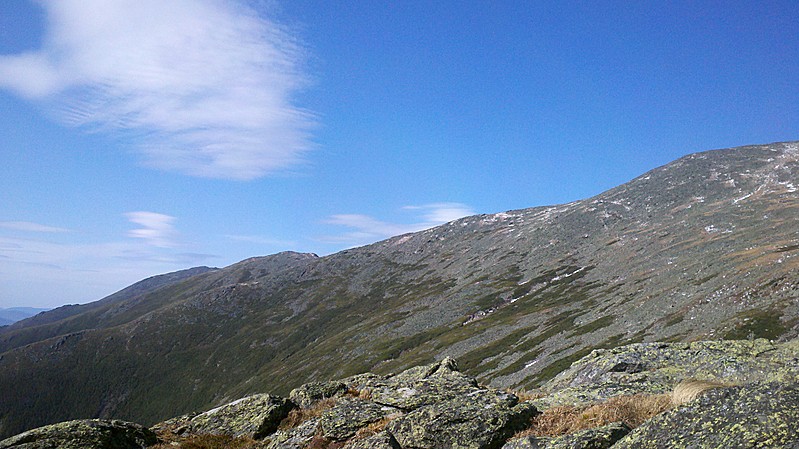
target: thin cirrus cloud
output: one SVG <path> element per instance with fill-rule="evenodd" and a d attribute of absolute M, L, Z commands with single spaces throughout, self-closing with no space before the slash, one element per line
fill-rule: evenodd
<path fill-rule="evenodd" d="M 174 248 L 178 246 L 177 241 L 178 233 L 174 226 L 175 217 L 159 213 L 144 211 L 139 211 L 135 212 L 129 212 L 124 214 L 129 221 L 140 226 L 139 228 L 130 230 L 127 235 L 130 237 L 144 240 L 148 245 L 161 248 Z"/>
<path fill-rule="evenodd" d="M 367 215 L 357 214 L 339 214 L 328 217 L 323 223 L 351 228 L 342 234 L 326 236 L 319 240 L 329 243 L 345 243 L 353 246 L 367 244 L 381 239 L 412 232 L 416 232 L 449 222 L 476 213 L 469 206 L 459 203 L 434 203 L 420 206 L 404 206 L 403 210 L 416 212 L 418 221 L 411 224 L 400 224 L 383 221 Z"/>
<path fill-rule="evenodd" d="M 40 233 L 64 233 L 71 232 L 69 229 L 40 224 L 39 223 L 24 221 L 4 221 L 0 223 L 0 228 L 18 231 Z"/>
<path fill-rule="evenodd" d="M 308 85 L 308 77 L 302 72 L 303 48 L 287 29 L 257 13 L 244 2 L 213 0 L 65 0 L 40 2 L 47 16 L 42 48 L 32 52 L 0 56 L 0 86 L 50 106 L 58 118 L 70 125 L 106 132 L 115 132 L 131 141 L 149 166 L 195 176 L 246 180 L 260 177 L 302 162 L 305 154 L 311 149 L 310 132 L 314 125 L 314 115 L 294 105 L 293 96 Z"/>

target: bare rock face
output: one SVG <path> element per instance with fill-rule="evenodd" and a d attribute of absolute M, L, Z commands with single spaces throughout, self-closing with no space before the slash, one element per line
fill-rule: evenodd
<path fill-rule="evenodd" d="M 339 396 L 346 392 L 347 388 L 346 384 L 340 381 L 331 381 L 327 382 L 310 382 L 299 387 L 291 391 L 289 397 L 291 401 L 300 407 L 309 407 L 320 400 Z"/>
<path fill-rule="evenodd" d="M 459 448 L 482 449 L 499 448 L 515 431 L 523 429 L 538 411 L 531 403 L 517 404 L 517 398 L 511 395 L 475 389 L 472 393 L 448 401 L 436 403 L 415 410 L 389 423 L 387 430 L 397 441 L 402 448 L 426 449 L 447 448 Z"/>
<path fill-rule="evenodd" d="M 46 426 L 30 430 L 10 438 L 0 441 L 0 448 L 5 449 L 141 449 L 157 443 L 158 439 L 154 433 L 141 425 L 117 420 L 76 420 Z"/>
<path fill-rule="evenodd" d="M 633 431 L 613 447 L 620 449 L 639 449 L 675 447 L 720 448 L 799 448 L 799 385 L 786 385 L 779 383 L 764 383 L 709 391 L 695 401 L 655 417 Z"/>
<path fill-rule="evenodd" d="M 342 400 L 334 407 L 324 413 L 321 417 L 319 423 L 323 436 L 329 439 L 338 441 L 347 439 L 353 436 L 361 428 L 371 423 L 378 421 L 396 411 L 393 407 L 382 406 L 374 402 L 355 398 Z"/>
<path fill-rule="evenodd" d="M 729 384 L 743 384 L 752 382 L 777 381 L 784 383 L 799 383 L 799 340 L 781 343 L 775 343 L 765 339 L 733 340 L 701 341 L 689 343 L 648 343 L 627 345 L 611 349 L 596 350 L 578 361 L 543 386 L 551 392 L 550 396 L 534 402 L 540 407 L 547 408 L 555 405 L 589 403 L 620 395 L 641 393 L 654 394 L 669 393 L 682 379 L 693 378 L 716 381 Z"/>
<path fill-rule="evenodd" d="M 630 432 L 631 429 L 624 423 L 614 423 L 604 426 L 586 430 L 563 436 L 550 438 L 546 437 L 523 437 L 512 440 L 505 444 L 501 449 L 607 449 L 612 447 L 618 441 Z"/>
<path fill-rule="evenodd" d="M 186 431 L 193 434 L 223 434 L 238 437 L 245 436 L 258 439 L 275 432 L 279 424 L 294 406 L 288 399 L 266 394 L 259 394 L 246 397 L 233 402 L 202 413 L 191 418 Z"/>

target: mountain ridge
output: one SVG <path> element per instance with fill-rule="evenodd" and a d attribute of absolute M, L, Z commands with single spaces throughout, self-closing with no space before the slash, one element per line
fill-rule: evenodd
<path fill-rule="evenodd" d="M 464 371 L 493 386 L 527 388 L 541 384 L 593 349 L 647 341 L 687 341 L 722 337 L 787 339 L 797 335 L 799 251 L 799 143 L 785 142 L 691 154 L 599 195 L 566 204 L 467 217 L 437 227 L 326 256 L 292 253 L 249 259 L 222 269 L 180 280 L 105 308 L 103 313 L 75 314 L 70 332 L 27 341 L 21 335 L 36 335 L 36 326 L 0 331 L 0 394 L 11 399 L 0 410 L 0 436 L 15 433 L 25 427 L 79 417 L 118 417 L 148 423 L 262 390 L 282 394 L 305 382 L 371 371 L 384 374 L 451 356 L 458 359 Z M 44 399 L 20 410 L 27 397 L 40 397 L 58 380 L 54 373 L 63 373 L 64 397 Z"/>

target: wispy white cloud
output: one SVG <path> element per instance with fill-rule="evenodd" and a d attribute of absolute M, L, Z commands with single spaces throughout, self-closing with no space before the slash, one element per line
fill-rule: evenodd
<path fill-rule="evenodd" d="M 468 206 L 460 203 L 445 202 L 447 203 L 436 203 L 419 206 L 406 206 L 402 209 L 421 211 L 424 219 L 426 223 L 443 224 L 457 219 L 476 214 L 477 213 Z"/>
<path fill-rule="evenodd" d="M 62 233 L 71 232 L 69 229 L 25 221 L 4 221 L 0 223 L 0 228 L 8 229 L 17 231 L 41 233 Z"/>
<path fill-rule="evenodd" d="M 253 10 L 246 2 L 213 0 L 64 0 L 39 2 L 47 14 L 46 32 L 41 50 L 0 57 L 0 86 L 53 107 L 59 118 L 69 124 L 103 131 L 124 130 L 150 166 L 197 176 L 236 179 L 252 179 L 297 164 L 311 147 L 309 134 L 315 118 L 294 104 L 294 95 L 308 84 L 308 77 L 302 72 L 303 49 L 288 30 Z"/>
<path fill-rule="evenodd" d="M 176 238 L 179 236 L 173 224 L 176 218 L 168 215 L 153 212 L 141 211 L 136 212 L 129 212 L 124 214 L 128 219 L 131 222 L 141 226 L 140 228 L 130 230 L 127 235 L 130 237 L 142 239 L 149 245 L 162 248 L 173 248 L 177 246 Z"/>
<path fill-rule="evenodd" d="M 409 224 L 402 224 L 383 221 L 367 215 L 357 214 L 339 214 L 328 217 L 323 223 L 350 228 L 351 230 L 340 234 L 324 236 L 320 240 L 327 243 L 341 243 L 356 246 L 372 243 L 379 240 L 402 234 L 419 231 L 443 224 L 456 219 L 476 214 L 469 206 L 459 203 L 435 203 L 419 206 L 404 206 L 403 210 L 417 212 L 416 220 L 422 220 Z"/>

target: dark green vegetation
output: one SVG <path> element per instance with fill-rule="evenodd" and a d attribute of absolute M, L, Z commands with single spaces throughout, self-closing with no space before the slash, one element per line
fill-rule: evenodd
<path fill-rule="evenodd" d="M 64 307 L 0 330 L 0 437 L 29 428 L 73 418 L 114 417 L 147 424 L 260 391 L 282 395 L 304 383 L 369 371 L 384 374 L 449 356 L 457 357 L 465 372 L 492 386 L 534 388 L 594 348 L 608 348 L 627 343 L 657 341 L 686 341 L 727 337 L 787 339 L 797 334 L 799 309 L 799 144 L 785 143 L 708 152 L 688 156 L 595 197 L 569 204 L 469 217 L 439 227 L 324 257 L 293 253 L 250 259 L 220 270 L 202 269 L 150 283 L 89 305 Z"/>

